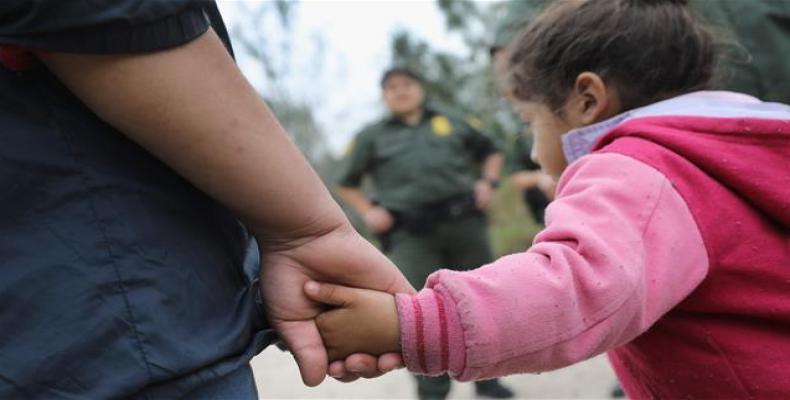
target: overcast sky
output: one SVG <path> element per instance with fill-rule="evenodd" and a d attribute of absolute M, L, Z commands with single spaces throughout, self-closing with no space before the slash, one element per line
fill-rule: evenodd
<path fill-rule="evenodd" d="M 291 96 L 313 105 L 317 119 L 327 135 L 331 149 L 335 154 L 339 154 L 356 131 L 382 113 L 378 81 L 390 58 L 389 47 L 393 32 L 404 29 L 429 42 L 432 47 L 461 54 L 466 50 L 459 36 L 446 34 L 444 19 L 433 0 L 302 0 L 296 4 L 291 34 L 287 38 L 271 38 L 274 42 L 284 39 L 292 46 L 293 57 L 287 62 L 294 72 L 283 85 Z M 267 90 L 261 68 L 248 60 L 240 59 L 239 63 L 243 71 L 254 84 Z M 220 1 L 220 8 L 230 29 L 239 24 L 238 5 L 233 1 Z M 316 36 L 324 43 L 324 55 L 316 60 Z M 275 29 L 271 35 L 284 35 Z"/>

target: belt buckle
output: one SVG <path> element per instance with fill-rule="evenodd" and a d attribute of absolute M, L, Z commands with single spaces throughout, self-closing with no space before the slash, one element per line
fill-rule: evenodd
<path fill-rule="evenodd" d="M 454 218 L 456 218 L 462 215 L 463 211 L 463 207 L 461 205 L 455 204 L 449 208 L 449 215 Z"/>

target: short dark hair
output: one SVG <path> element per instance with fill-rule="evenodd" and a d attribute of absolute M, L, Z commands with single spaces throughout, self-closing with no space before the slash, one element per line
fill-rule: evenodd
<path fill-rule="evenodd" d="M 589 71 L 599 74 L 603 79 L 617 88 L 625 111 L 669 97 L 690 91 L 708 88 L 712 82 L 718 59 L 718 46 L 710 29 L 695 19 L 684 0 L 560 0 L 531 22 L 510 45 L 509 72 L 510 89 L 515 98 L 527 101 L 539 101 L 557 111 L 565 102 L 579 73 Z"/>
<path fill-rule="evenodd" d="M 404 76 L 408 77 L 422 84 L 423 82 L 419 75 L 411 69 L 407 67 L 401 66 L 396 66 L 388 69 L 383 73 L 380 82 L 380 86 L 383 88 L 388 80 L 392 77 L 397 75 Z"/>

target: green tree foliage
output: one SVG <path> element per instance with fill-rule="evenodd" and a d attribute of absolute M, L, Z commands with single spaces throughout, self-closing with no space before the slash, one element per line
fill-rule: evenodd
<path fill-rule="evenodd" d="M 263 87 L 256 88 L 267 102 L 285 129 L 313 166 L 325 180 L 331 176 L 339 161 L 331 154 L 324 132 L 314 118 L 313 106 L 305 101 L 294 99 L 287 88 L 282 85 L 293 72 L 290 63 L 292 52 L 290 37 L 294 14 L 300 3 L 288 0 L 274 0 L 263 2 L 239 2 L 234 4 L 238 17 L 231 31 L 237 54 L 241 57 L 248 57 L 254 61 L 253 65 L 260 66 L 260 75 L 267 84 Z M 322 49 L 319 43 L 314 59 L 322 59 Z M 315 75 L 315 71 L 297 71 L 305 75 Z M 316 67 L 321 63 L 315 63 Z"/>
<path fill-rule="evenodd" d="M 396 33 L 391 41 L 392 64 L 410 66 L 424 78 L 432 102 L 468 115 L 473 115 L 482 121 L 483 130 L 504 146 L 508 143 L 507 139 L 521 130 L 496 88 L 492 73 L 489 49 L 495 27 L 507 11 L 507 3 L 480 3 L 467 0 L 435 0 L 444 17 L 448 35 L 458 35 L 466 46 L 467 53 L 462 55 L 436 50 L 426 41 L 405 30 Z M 316 105 L 293 97 L 283 83 L 295 73 L 305 76 L 317 76 L 317 71 L 293 70 L 291 63 L 291 28 L 300 2 L 288 0 L 273 0 L 262 2 L 239 2 L 233 4 L 237 16 L 231 29 L 237 55 L 242 63 L 245 58 L 253 60 L 253 68 L 261 68 L 257 76 L 266 82 L 258 88 L 294 141 L 298 145 L 321 176 L 329 183 L 340 162 L 329 151 L 325 133 L 315 120 L 313 111 Z M 525 249 L 537 228 L 526 212 L 520 197 L 508 184 L 499 192 L 491 215 L 492 235 L 497 253 L 503 254 Z M 312 58 L 320 61 L 323 55 L 320 44 Z M 245 68 L 248 74 L 255 74 L 254 69 Z M 319 68 L 321 62 L 315 62 L 315 68 Z"/>
<path fill-rule="evenodd" d="M 479 3 L 468 0 L 437 0 L 437 5 L 444 15 L 448 34 L 460 35 L 469 52 L 463 56 L 434 49 L 424 40 L 403 29 L 394 35 L 391 43 L 392 57 L 392 64 L 406 66 L 415 70 L 423 77 L 431 102 L 440 106 L 446 106 L 466 114 L 474 115 L 481 120 L 486 132 L 495 139 L 504 143 L 509 135 L 520 129 L 504 101 L 494 79 L 491 66 L 490 49 L 496 24 L 506 10 L 507 3 Z"/>
<path fill-rule="evenodd" d="M 267 99 L 267 103 L 283 125 L 292 139 L 301 150 L 322 178 L 328 183 L 339 162 L 329 151 L 326 137 L 314 117 L 312 107 L 305 103 L 286 99 L 279 98 L 275 99 Z"/>

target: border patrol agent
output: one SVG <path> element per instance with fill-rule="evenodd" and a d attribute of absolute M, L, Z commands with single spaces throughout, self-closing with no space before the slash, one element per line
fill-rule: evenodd
<path fill-rule="evenodd" d="M 394 68 L 385 72 L 381 81 L 383 98 L 392 115 L 362 130 L 350 144 L 345 165 L 339 180 L 338 194 L 359 212 L 370 230 L 383 237 L 387 245 L 388 255 L 415 287 L 422 287 L 429 274 L 440 266 L 462 270 L 478 267 L 491 261 L 492 257 L 484 212 L 497 185 L 503 158 L 492 141 L 476 129 L 479 122 L 472 118 L 460 118 L 424 105 L 424 93 L 421 81 L 410 69 Z M 450 379 L 447 375 L 439 377 L 418 377 L 418 394 L 421 399 L 444 399 L 450 391 Z M 496 398 L 508 398 L 514 396 L 510 390 L 493 380 L 476 383 L 478 395 Z M 371 176 L 378 203 L 374 205 L 359 188 L 365 175 Z"/>

